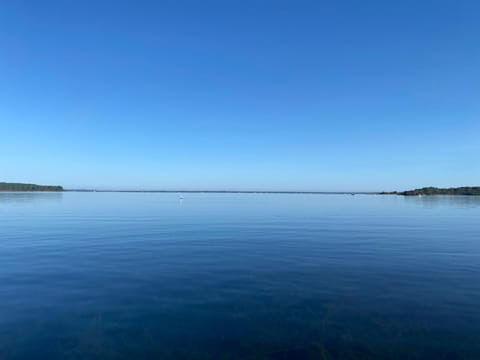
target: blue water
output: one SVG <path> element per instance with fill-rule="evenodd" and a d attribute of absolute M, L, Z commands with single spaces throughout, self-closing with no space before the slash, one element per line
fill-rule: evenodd
<path fill-rule="evenodd" d="M 140 193 L 0 193 L 0 359 L 480 359 L 480 197 L 427 197 L 273 194 L 185 194 L 181 201 L 178 194 Z"/>

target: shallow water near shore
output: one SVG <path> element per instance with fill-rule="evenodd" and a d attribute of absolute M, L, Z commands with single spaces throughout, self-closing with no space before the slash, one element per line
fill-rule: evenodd
<path fill-rule="evenodd" d="M 422 197 L 355 195 L 275 194 L 184 194 L 182 199 L 176 193 L 0 193 L 0 359 L 426 359 L 480 359 L 480 197 L 444 196 Z"/>

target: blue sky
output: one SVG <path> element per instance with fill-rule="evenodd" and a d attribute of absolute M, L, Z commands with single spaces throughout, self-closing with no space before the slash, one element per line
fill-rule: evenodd
<path fill-rule="evenodd" d="M 480 1 L 381 1 L 248 1 L 52 1 L 0 1 L 0 180 L 54 184 L 75 187 L 134 189 L 173 189 L 368 190 L 399 190 L 427 185 L 445 186 L 480 185 Z"/>

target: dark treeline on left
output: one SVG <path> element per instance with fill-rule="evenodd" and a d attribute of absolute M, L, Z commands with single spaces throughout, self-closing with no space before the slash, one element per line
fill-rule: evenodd
<path fill-rule="evenodd" d="M 40 185 L 32 184 L 16 183 L 12 183 L 0 182 L 0 191 L 63 191 L 63 187 L 61 186 Z"/>

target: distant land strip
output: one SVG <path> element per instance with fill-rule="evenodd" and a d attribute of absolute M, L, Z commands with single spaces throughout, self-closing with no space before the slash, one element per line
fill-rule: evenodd
<path fill-rule="evenodd" d="M 220 194 L 224 193 L 253 194 L 314 194 L 369 195 L 399 195 L 408 196 L 455 195 L 480 196 L 480 186 L 474 187 L 440 188 L 432 187 L 426 187 L 407 191 L 379 192 L 351 192 L 341 191 L 337 192 L 319 191 L 278 191 L 246 190 L 156 190 L 112 190 L 82 189 L 65 189 L 61 186 L 57 185 L 42 185 L 23 183 L 16 183 L 0 182 L 0 191 L 22 192 L 35 191 L 47 191 L 57 192 L 61 191 L 76 192 L 108 192 L 131 193 L 216 193 Z"/>
<path fill-rule="evenodd" d="M 41 185 L 34 184 L 18 183 L 14 183 L 0 182 L 0 191 L 10 191 L 14 192 L 19 191 L 17 192 L 32 191 L 53 191 L 57 192 L 60 191 L 64 191 L 63 187 L 61 186 Z"/>
<path fill-rule="evenodd" d="M 398 192 L 399 191 L 389 192 L 370 192 L 360 191 L 349 192 L 341 191 L 337 192 L 333 191 L 278 191 L 244 190 L 105 190 L 83 189 L 70 189 L 65 191 L 88 192 L 110 192 L 133 193 L 220 193 L 259 194 L 319 194 L 362 195 L 397 195 L 410 196 L 433 195 L 480 195 L 480 187 L 441 188 L 429 187 L 424 188 Z"/>
<path fill-rule="evenodd" d="M 220 193 L 257 194 L 324 194 L 357 195 L 397 195 L 410 196 L 433 195 L 480 195 L 480 187 L 469 187 L 447 188 L 426 187 L 418 189 L 405 191 L 383 192 L 376 192 L 356 191 L 352 192 L 340 191 L 337 192 L 333 191 L 278 191 L 246 190 L 163 190 L 106 190 L 84 189 L 69 189 L 64 191 L 87 192 L 110 192 L 133 193 Z"/>
<path fill-rule="evenodd" d="M 397 195 L 412 196 L 416 196 L 447 195 L 457 195 L 476 196 L 480 196 L 480 186 L 476 187 L 466 187 L 446 188 L 426 187 L 418 189 L 405 191 L 401 192 L 382 192 L 381 195 Z"/>
<path fill-rule="evenodd" d="M 370 195 L 377 194 L 377 195 L 382 193 L 378 192 L 337 192 L 315 191 L 274 191 L 252 190 L 111 190 L 81 189 L 66 189 L 63 191 L 70 192 L 99 192 L 134 193 L 216 193 L 220 193 L 259 194 L 345 194 L 350 195 L 361 194 Z"/>

